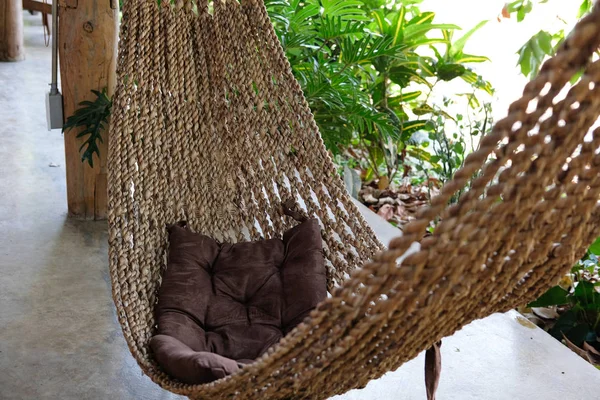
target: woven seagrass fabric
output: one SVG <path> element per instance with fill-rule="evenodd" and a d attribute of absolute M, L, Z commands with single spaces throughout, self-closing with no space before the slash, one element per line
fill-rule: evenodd
<path fill-rule="evenodd" d="M 514 307 L 540 295 L 569 269 L 599 233 L 600 131 L 593 127 L 600 112 L 600 63 L 592 60 L 600 42 L 600 10 L 597 5 L 580 23 L 507 112 L 438 197 L 385 250 L 349 198 L 326 151 L 306 101 L 281 48 L 261 0 L 217 0 L 210 10 L 205 2 L 189 0 L 158 6 L 156 0 L 125 0 L 118 63 L 118 77 L 109 142 L 109 226 L 110 270 L 117 313 L 129 348 L 145 373 L 163 388 L 198 399 L 242 398 L 319 399 L 363 386 L 405 362 L 473 320 Z M 320 219 L 331 296 L 316 308 L 307 322 L 299 325 L 260 359 L 234 375 L 206 385 L 185 385 L 170 378 L 156 365 L 148 346 L 155 327 L 153 312 L 168 247 L 166 225 L 186 219 L 192 230 L 231 242 L 278 237 L 294 223 L 281 211 L 281 203 L 292 198 L 303 213 Z M 470 188 L 455 205 L 448 206 L 449 199 L 475 176 Z M 583 69 L 585 73 L 575 87 L 565 89 L 572 77 Z M 432 235 L 423 239 L 426 227 L 433 221 L 440 221 Z"/>

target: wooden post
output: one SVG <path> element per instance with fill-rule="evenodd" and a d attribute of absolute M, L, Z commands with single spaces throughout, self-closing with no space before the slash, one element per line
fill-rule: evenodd
<path fill-rule="evenodd" d="M 23 27 L 22 0 L 2 0 L 0 3 L 0 61 L 19 61 L 24 59 L 25 55 L 23 37 Z"/>
<path fill-rule="evenodd" d="M 65 119 L 73 114 L 83 100 L 94 100 L 95 96 L 90 90 L 101 90 L 106 87 L 111 97 L 115 86 L 118 24 L 118 1 L 104 0 L 60 0 L 58 32 L 60 61 L 61 85 L 63 97 Z M 67 194 L 69 216 L 85 219 L 105 219 L 107 206 L 107 177 L 106 172 L 108 131 L 104 131 L 102 135 L 103 143 L 99 145 L 100 158 L 94 158 L 94 168 L 82 162 L 80 148 L 84 140 L 75 138 L 78 132 L 72 130 L 64 133 L 66 164 Z"/>

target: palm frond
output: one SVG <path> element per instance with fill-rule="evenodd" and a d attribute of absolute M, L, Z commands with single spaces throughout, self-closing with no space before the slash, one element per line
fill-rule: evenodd
<path fill-rule="evenodd" d="M 319 21 L 317 30 L 319 34 L 320 39 L 324 41 L 329 41 L 347 36 L 362 34 L 365 26 L 363 22 L 359 21 L 346 21 L 339 17 L 334 17 L 324 16 Z"/>
<path fill-rule="evenodd" d="M 321 0 L 322 12 L 322 16 L 336 17 L 340 17 L 345 20 L 364 21 L 368 21 L 369 19 L 366 14 L 365 10 L 360 7 L 364 7 L 364 3 L 359 0 Z"/>
<path fill-rule="evenodd" d="M 371 63 L 377 58 L 382 56 L 399 57 L 402 55 L 397 54 L 398 47 L 391 45 L 393 38 L 367 36 L 358 40 L 354 40 L 350 38 L 344 38 L 341 44 L 341 53 L 340 60 L 343 64 L 348 65 L 356 64 L 357 65 Z"/>

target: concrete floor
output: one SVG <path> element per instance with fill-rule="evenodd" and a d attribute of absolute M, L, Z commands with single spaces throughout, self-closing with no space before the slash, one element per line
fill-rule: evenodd
<path fill-rule="evenodd" d="M 162 390 L 142 374 L 127 349 L 113 310 L 107 266 L 106 223 L 67 220 L 63 144 L 61 132 L 46 130 L 44 98 L 50 73 L 49 49 L 44 47 L 39 17 L 26 16 L 27 61 L 0 66 L 0 399 L 143 399 L 154 400 L 179 398 Z M 600 372 L 543 332 L 520 319 L 517 313 L 507 313 L 475 322 L 445 341 L 443 347 L 443 368 L 438 399 L 569 399 L 599 399 Z M 425 399 L 423 380 L 423 355 L 361 390 L 334 398 L 338 400 L 373 399 Z M 390 226 L 373 219 L 373 223 L 385 229 Z M 388 229 L 381 234 L 387 237 L 395 233 Z"/>

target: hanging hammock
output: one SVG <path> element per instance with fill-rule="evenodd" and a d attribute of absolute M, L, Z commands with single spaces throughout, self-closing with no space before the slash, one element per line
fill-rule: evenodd
<path fill-rule="evenodd" d="M 117 312 L 128 346 L 145 374 L 166 389 L 195 398 L 319 399 L 363 387 L 472 321 L 528 302 L 557 282 L 600 233 L 600 178 L 600 130 L 590 131 L 600 112 L 600 63 L 591 59 L 600 42 L 600 9 L 597 5 L 577 26 L 554 57 L 546 62 L 537 77 L 526 85 L 521 99 L 511 105 L 508 113 L 481 142 L 480 150 L 468 156 L 464 166 L 424 211 L 385 250 L 347 194 L 326 151 L 299 84 L 295 80 L 261 0 L 218 0 L 210 14 L 206 3 L 178 0 L 175 5 L 154 0 L 129 0 L 124 2 L 118 69 L 118 81 L 110 139 L 109 172 L 109 220 L 110 270 Z M 320 219 L 331 295 L 312 312 L 310 320 L 296 328 L 258 360 L 234 375 L 206 385 L 185 385 L 166 376 L 152 357 L 148 344 L 155 327 L 153 311 L 167 252 L 167 224 L 186 219 L 192 229 L 230 242 L 277 237 L 292 225 L 281 211 L 281 202 L 293 198 L 298 208 Z M 475 175 L 476 179 L 456 205 L 448 206 L 449 199 Z M 586 72 L 562 99 L 555 97 L 582 68 Z M 423 239 L 427 225 L 441 217 L 433 235 Z"/>

